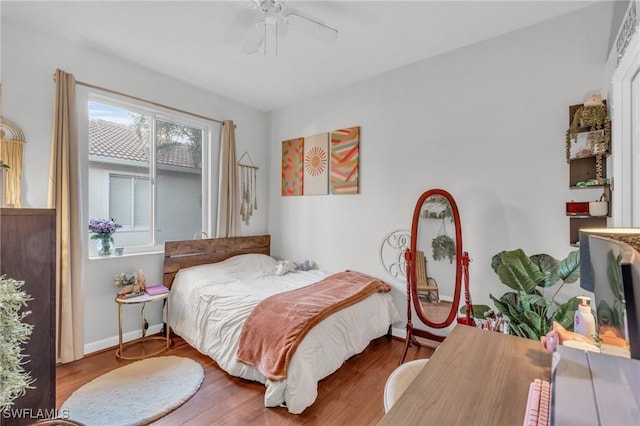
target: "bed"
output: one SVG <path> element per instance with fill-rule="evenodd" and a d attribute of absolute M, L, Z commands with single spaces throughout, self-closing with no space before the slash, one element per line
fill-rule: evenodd
<path fill-rule="evenodd" d="M 270 256 L 270 235 L 170 242 L 165 243 L 164 282 L 171 289 L 169 297 L 170 325 L 174 332 L 199 351 L 209 356 L 224 370 L 231 375 L 266 384 L 264 403 L 266 407 L 286 406 L 289 412 L 299 415 L 317 399 L 317 382 L 334 372 L 350 357 L 363 351 L 371 341 L 388 333 L 391 324 L 401 319 L 392 301 L 390 293 L 375 293 L 328 316 L 308 331 L 289 360 L 286 377 L 281 380 L 270 380 L 256 367 L 238 361 L 236 355 L 243 326 L 252 311 L 262 300 L 277 293 L 299 289 L 322 280 L 331 274 L 318 270 L 294 271 L 280 275 L 275 273 L 279 263 Z"/>

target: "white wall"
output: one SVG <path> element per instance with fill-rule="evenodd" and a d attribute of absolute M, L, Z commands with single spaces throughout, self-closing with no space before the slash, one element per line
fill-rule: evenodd
<path fill-rule="evenodd" d="M 91 49 L 85 45 L 39 33 L 3 18 L 1 33 L 2 114 L 22 126 L 26 135 L 22 201 L 24 207 L 46 207 L 53 84 L 51 77 L 57 67 L 73 73 L 77 79 L 207 116 L 234 120 L 237 124 L 237 149 L 239 156 L 247 149 L 258 168 L 258 209 L 242 234 L 272 233 L 273 254 L 294 260 L 311 259 L 327 270 L 356 269 L 386 278 L 378 259 L 378 249 L 384 235 L 392 229 L 409 228 L 415 201 L 423 191 L 440 186 L 453 194 L 461 211 L 464 246 L 473 259 L 470 269 L 473 302 L 487 303 L 489 291 L 499 295 L 504 291 L 488 262 L 499 251 L 521 247 L 530 255 L 541 251 L 562 259 L 570 250 L 568 220 L 564 214 L 564 203 L 572 199 L 588 200 L 596 195 L 568 191 L 568 168 L 564 159 L 564 133 L 568 125 L 568 106 L 582 101 L 586 92 L 606 87 L 604 76 L 611 7 L 606 3 L 520 31 L 403 68 L 314 99 L 267 114 Z M 360 195 L 280 197 L 280 144 L 283 140 L 356 125 L 361 126 Z M 85 263 L 85 340 L 90 351 L 116 344 L 117 319 L 111 282 L 116 273 L 143 268 L 150 282 L 160 281 L 162 254 L 92 260 Z M 133 334 L 138 325 L 137 309 L 125 313 L 125 332 Z M 403 315 L 405 299 L 403 285 L 395 282 L 394 297 Z M 159 322 L 159 311 L 150 306 L 152 324 Z"/>
<path fill-rule="evenodd" d="M 322 268 L 332 270 L 354 269 L 390 279 L 379 262 L 379 247 L 386 233 L 397 228 L 409 229 L 415 202 L 423 191 L 433 188 L 447 189 L 454 197 L 460 209 L 464 247 L 473 260 L 470 266 L 471 295 L 474 303 L 489 303 L 489 292 L 500 297 L 506 290 L 490 267 L 491 257 L 500 251 L 521 248 L 528 254 L 547 253 L 561 260 L 574 248 L 569 246 L 569 221 L 565 214 L 565 202 L 574 199 L 584 201 L 600 196 L 595 192 L 568 190 L 568 167 L 565 161 L 565 131 L 569 125 L 568 105 L 581 103 L 589 90 L 606 89 L 604 74 L 613 4 L 606 2 L 568 15 L 375 77 L 314 99 L 272 112 L 270 188 L 280 188 L 281 141 L 357 125 L 361 126 L 360 157 L 360 194 L 342 195 L 282 197 L 277 189 L 270 192 L 269 229 L 273 237 L 274 251 L 294 260 L 311 258 Z M 394 283 L 393 295 L 404 316 L 404 284 Z M 394 325 L 402 330 L 404 323 Z"/>
<path fill-rule="evenodd" d="M 74 42 L 37 31 L 3 18 L 1 32 L 2 115 L 20 124 L 25 133 L 26 139 L 22 185 L 22 206 L 38 208 L 46 207 L 47 199 L 51 122 L 54 86 L 52 76 L 57 67 L 75 75 L 77 80 L 97 85 L 202 115 L 222 119 L 233 119 L 237 125 L 236 132 L 237 150 L 239 154 L 248 150 L 254 163 L 260 168 L 258 182 L 258 202 L 260 209 L 255 212 L 249 226 L 242 225 L 242 233 L 248 236 L 267 232 L 267 196 L 268 150 L 266 141 L 269 130 L 267 114 L 224 97 L 205 92 L 189 84 L 172 79 L 158 72 L 143 68 L 99 52 L 79 42 Z M 141 256 L 130 256 L 85 261 L 84 269 L 85 313 L 85 341 L 88 352 L 117 344 L 117 310 L 113 299 L 115 292 L 112 284 L 113 278 L 118 272 L 133 272 L 143 268 L 149 282 L 161 282 L 162 266 L 162 254 Z M 139 327 L 139 310 L 132 308 L 125 312 L 125 333 L 134 334 Z M 160 307 L 149 305 L 149 322 L 153 325 L 160 322 Z M 87 247 L 83 247 L 84 258 L 87 257 Z"/>

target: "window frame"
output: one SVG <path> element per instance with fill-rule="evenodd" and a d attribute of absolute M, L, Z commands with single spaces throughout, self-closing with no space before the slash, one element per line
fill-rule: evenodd
<path fill-rule="evenodd" d="M 103 194 L 110 194 L 111 178 L 113 176 L 128 178 L 132 180 L 131 184 L 133 185 L 133 195 L 131 212 L 132 216 L 133 225 L 128 225 L 120 224 L 123 226 L 117 232 L 126 232 L 131 231 L 135 232 L 142 231 L 151 231 L 151 224 L 140 226 L 135 225 L 135 186 L 133 183 L 133 179 L 142 178 L 149 181 L 150 188 L 152 188 L 151 183 L 151 177 L 147 176 L 142 173 L 130 172 L 124 172 L 119 170 L 105 169 L 103 177 Z M 111 216 L 110 202 L 112 198 L 108 197 L 103 197 L 103 211 L 109 211 Z"/>
<path fill-rule="evenodd" d="M 149 245 L 125 246 L 127 254 L 147 254 L 163 252 L 164 242 L 159 242 L 157 224 L 157 194 L 156 133 L 155 121 L 161 120 L 196 128 L 202 131 L 201 163 L 200 168 L 202 205 L 201 210 L 201 230 L 210 235 L 215 228 L 217 212 L 217 196 L 218 188 L 217 181 L 219 169 L 219 152 L 220 139 L 214 140 L 214 131 L 219 131 L 220 125 L 214 122 L 173 111 L 139 100 L 131 100 L 125 97 L 92 88 L 88 88 L 77 95 L 78 126 L 78 136 L 82 147 L 79 151 L 81 180 L 87 188 L 83 192 L 86 200 L 83 204 L 84 218 L 89 216 L 89 202 L 88 198 L 89 174 L 91 159 L 89 155 L 89 103 L 94 102 L 140 114 L 149 115 L 151 119 L 151 147 L 149 155 L 150 207 L 150 227 L 152 231 Z M 109 212 L 108 179 L 110 173 L 133 176 L 136 172 L 123 172 L 105 167 L 103 171 L 106 181 L 105 188 L 107 196 L 102 198 L 103 211 Z M 84 241 L 91 242 L 86 223 L 83 224 Z M 89 258 L 96 258 L 94 250 L 90 243 L 86 252 Z M 117 232 L 128 232 L 125 228 Z M 137 175 L 146 177 L 143 172 Z"/>

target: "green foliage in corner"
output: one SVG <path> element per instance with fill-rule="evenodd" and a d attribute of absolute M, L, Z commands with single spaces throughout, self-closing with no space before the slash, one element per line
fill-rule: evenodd
<path fill-rule="evenodd" d="M 26 306 L 31 297 L 20 289 L 24 283 L 4 276 L 0 278 L 0 384 L 0 412 L 12 406 L 14 399 L 23 395 L 27 389 L 32 388 L 33 378 L 23 369 L 25 354 L 22 354 L 22 345 L 27 342 L 32 331 L 33 326 L 22 321 L 31 311 L 19 311 Z"/>
<path fill-rule="evenodd" d="M 566 284 L 576 282 L 579 277 L 579 251 L 573 251 L 564 259 L 560 261 L 547 254 L 538 254 L 529 257 L 520 249 L 509 251 L 504 251 L 493 256 L 491 266 L 498 276 L 501 282 L 513 290 L 504 294 L 499 298 L 489 294 L 498 311 L 510 320 L 510 333 L 522 337 L 538 340 L 550 330 L 555 320 L 568 330 L 573 330 L 573 319 L 579 303 L 578 299 L 574 297 L 563 303 L 557 302 L 556 297 L 561 288 Z M 481 318 L 487 307 L 483 305 L 474 305 L 474 316 Z M 557 286 L 551 298 L 543 296 L 543 289 Z"/>

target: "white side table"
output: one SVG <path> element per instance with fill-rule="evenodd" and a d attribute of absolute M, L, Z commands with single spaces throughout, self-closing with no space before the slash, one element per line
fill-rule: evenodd
<path fill-rule="evenodd" d="M 116 352 L 116 358 L 124 360 L 138 360 L 157 355 L 169 349 L 173 343 L 170 338 L 169 323 L 169 318 L 168 299 L 169 293 L 160 294 L 151 296 L 145 293 L 139 296 L 128 298 L 115 297 L 115 301 L 118 306 L 118 319 L 119 347 Z M 167 306 L 166 310 L 167 314 L 165 330 L 167 336 L 146 336 L 144 333 L 145 328 L 144 309 L 146 303 L 151 302 L 161 301 L 166 300 Z M 122 305 L 133 305 L 135 304 L 142 304 L 141 319 L 143 333 L 143 337 L 123 344 L 122 321 Z M 136 357 L 129 357 L 124 355 L 124 349 L 134 344 L 142 343 L 149 340 L 161 340 L 165 341 L 165 345 L 160 349 L 155 352 Z"/>

